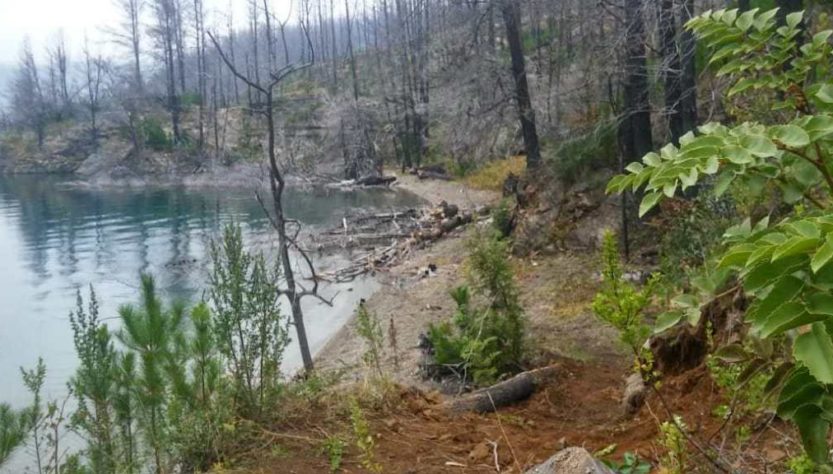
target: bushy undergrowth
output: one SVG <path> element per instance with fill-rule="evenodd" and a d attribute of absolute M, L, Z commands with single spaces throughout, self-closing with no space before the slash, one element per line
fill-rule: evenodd
<path fill-rule="evenodd" d="M 520 305 L 518 292 L 508 258 L 509 254 L 508 242 L 493 234 L 477 234 L 469 243 L 470 286 L 462 286 L 452 291 L 451 295 L 457 306 L 451 321 L 429 326 L 429 335 L 435 354 L 435 361 L 442 374 L 455 374 L 465 380 L 471 380 L 480 385 L 492 383 L 503 375 L 518 370 L 523 357 L 525 316 Z M 473 297 L 485 299 L 486 304 L 481 305 L 474 302 Z"/>
<path fill-rule="evenodd" d="M 152 118 L 143 118 L 139 124 L 139 128 L 143 144 L 152 150 L 160 152 L 168 151 L 172 148 L 173 144 L 168 135 L 163 128 L 160 121 Z"/>
<path fill-rule="evenodd" d="M 614 328 L 619 332 L 620 339 L 633 353 L 638 360 L 644 357 L 643 345 L 652 330 L 645 322 L 645 310 L 650 305 L 657 279 L 651 279 L 645 287 L 639 288 L 633 283 L 625 279 L 616 235 L 609 231 L 604 234 L 601 260 L 602 266 L 602 287 L 593 300 L 592 306 L 594 313 L 603 321 Z"/>
<path fill-rule="evenodd" d="M 663 229 L 659 252 L 661 256 L 661 272 L 668 281 L 679 284 L 691 275 L 692 271 L 704 265 L 719 249 L 722 243 L 723 232 L 730 226 L 735 215 L 734 204 L 729 198 L 715 199 L 705 188 L 702 193 L 690 202 L 680 203 L 678 213 L 666 213 L 666 217 L 661 224 Z"/>
<path fill-rule="evenodd" d="M 730 370 L 713 364 L 712 371 L 720 383 L 741 385 L 745 373 L 754 383 L 753 370 L 770 374 L 762 392 L 773 399 L 778 417 L 795 425 L 807 456 L 820 472 L 833 472 L 830 456 L 830 434 L 833 427 L 833 331 L 830 325 L 833 281 L 833 220 L 830 197 L 833 193 L 833 83 L 829 80 L 833 30 L 810 31 L 803 12 L 788 13 L 779 19 L 778 11 L 724 9 L 707 11 L 685 25 L 697 36 L 718 76 L 725 78 L 727 109 L 743 123 L 707 123 L 680 137 L 679 144 L 669 144 L 626 167 L 627 173 L 613 178 L 608 185 L 609 192 L 640 191 L 643 195 L 639 208 L 640 217 L 673 196 L 687 197 L 706 182 L 717 198 L 729 191 L 739 191 L 738 216 L 721 236 L 720 251 L 712 266 L 738 284 L 716 295 L 717 285 L 700 294 L 683 293 L 688 311 L 695 310 L 687 322 L 702 328 L 712 321 L 701 321 L 706 304 L 737 292 L 736 300 L 743 300 L 744 319 L 730 328 L 713 328 L 740 340 L 717 348 L 714 355 L 744 368 Z M 757 393 L 756 383 L 745 389 L 750 393 Z M 684 462 L 671 467 L 684 472 Z M 658 333 L 674 325 L 663 324 Z M 690 287 L 698 286 L 692 278 Z"/>
<path fill-rule="evenodd" d="M 263 255 L 251 255 L 243 249 L 241 230 L 229 225 L 222 241 L 211 244 L 212 268 L 206 300 L 193 305 L 163 302 L 152 276 L 142 275 L 139 304 L 122 306 L 118 311 L 121 329 L 112 334 L 100 316 L 98 302 L 91 288 L 86 304 L 79 293 L 77 305 L 70 318 L 79 365 L 68 386 L 78 405 L 66 420 L 63 411 L 66 404 L 42 400 L 41 390 L 47 369 L 42 364 L 24 373 L 24 381 L 34 397 L 30 407 L 18 413 L 0 404 L 0 464 L 21 442 L 21 432 L 33 436 L 39 466 L 44 458 L 43 469 L 70 474 L 89 473 L 194 472 L 225 465 L 239 446 L 256 433 L 256 424 L 280 419 L 282 402 L 294 407 L 319 399 L 329 382 L 318 378 L 297 382 L 290 388 L 280 372 L 280 364 L 287 341 L 287 319 L 278 309 L 276 286 L 277 269 L 270 269 Z M 58 443 L 61 436 L 58 428 L 66 423 L 87 443 L 81 452 L 65 455 Z"/>
<path fill-rule="evenodd" d="M 557 143 L 550 147 L 545 158 L 547 164 L 561 181 L 568 184 L 575 183 L 583 174 L 595 172 L 599 169 L 608 169 L 615 165 L 617 156 L 616 132 L 617 126 L 614 120 L 603 120 L 583 134 L 579 134 Z"/>

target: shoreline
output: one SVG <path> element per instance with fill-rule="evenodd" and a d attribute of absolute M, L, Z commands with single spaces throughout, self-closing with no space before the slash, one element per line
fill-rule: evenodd
<path fill-rule="evenodd" d="M 403 261 L 375 275 L 379 286 L 366 300 L 365 306 L 371 314 L 375 314 L 382 328 L 385 340 L 382 361 L 385 370 L 396 382 L 428 389 L 430 383 L 422 380 L 417 371 L 422 356 L 417 346 L 419 335 L 426 330 L 429 323 L 445 320 L 453 312 L 453 303 L 448 290 L 459 284 L 465 257 L 465 238 L 470 225 L 456 230 L 429 246 L 416 250 Z M 314 356 L 316 367 L 323 370 L 346 371 L 346 380 L 360 380 L 366 369 L 362 364 L 365 342 L 356 330 L 356 309 Z M 460 183 L 452 181 L 422 180 L 410 175 L 397 175 L 398 180 L 394 187 L 414 194 L 428 202 L 432 208 L 442 201 L 469 209 L 493 203 L 501 197 L 496 192 L 471 189 Z M 430 264 L 436 265 L 437 271 L 427 278 L 419 272 Z"/>

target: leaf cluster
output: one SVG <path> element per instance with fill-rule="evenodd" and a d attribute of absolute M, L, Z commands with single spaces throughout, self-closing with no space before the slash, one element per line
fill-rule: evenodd
<path fill-rule="evenodd" d="M 711 63 L 719 67 L 717 74 L 730 80 L 729 96 L 769 95 L 772 109 L 782 112 L 780 123 L 747 122 L 731 126 L 711 122 L 682 137 L 679 146 L 668 145 L 626 168 L 629 173 L 612 178 L 607 189 L 613 192 L 644 191 L 639 211 L 641 217 L 661 201 L 704 181 L 718 196 L 734 185 L 757 191 L 774 183 L 786 204 L 809 203 L 810 212 L 794 212 L 773 225 L 768 217 L 753 223 L 750 218 L 728 229 L 722 238 L 727 248 L 719 260 L 716 271 L 735 274 L 743 291 L 752 302 L 744 315 L 749 326 L 748 343 L 718 349 L 716 356 L 750 364 L 739 377 L 750 376 L 775 360 L 771 348 L 784 337 L 791 342 L 792 352 L 774 370 L 764 389 L 766 393 L 778 393 L 777 414 L 796 423 L 809 458 L 822 466 L 829 466 L 828 437 L 833 421 L 833 220 L 829 207 L 833 190 L 833 114 L 833 85 L 830 81 L 831 30 L 816 33 L 807 41 L 799 41 L 803 13 L 788 14 L 783 25 L 777 24 L 775 12 L 720 10 L 707 12 L 689 22 L 688 26 L 712 52 Z M 696 298 L 685 302 L 686 312 L 696 315 L 701 305 Z M 748 346 L 768 347 L 764 354 L 748 359 Z M 673 318 L 661 318 L 664 328 L 674 323 Z"/>

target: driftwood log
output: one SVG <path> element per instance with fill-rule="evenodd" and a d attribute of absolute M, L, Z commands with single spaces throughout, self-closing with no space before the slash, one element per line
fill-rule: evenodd
<path fill-rule="evenodd" d="M 419 171 L 417 174 L 418 179 L 422 180 L 427 179 L 431 179 L 444 180 L 448 181 L 452 179 L 452 177 L 448 175 L 443 173 L 439 173 L 431 171 Z"/>
<path fill-rule="evenodd" d="M 388 186 L 398 179 L 394 176 L 368 176 L 356 180 L 355 184 L 359 186 Z"/>
<path fill-rule="evenodd" d="M 495 411 L 499 408 L 510 405 L 529 398 L 539 387 L 556 376 L 560 371 L 560 366 L 554 365 L 521 373 L 509 379 L 486 388 L 478 390 L 445 403 L 443 408 L 452 414 L 460 414 L 469 412 L 486 413 Z"/>

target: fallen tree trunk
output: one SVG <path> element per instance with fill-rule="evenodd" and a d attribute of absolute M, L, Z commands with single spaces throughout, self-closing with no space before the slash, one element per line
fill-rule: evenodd
<path fill-rule="evenodd" d="M 379 186 L 381 185 L 388 186 L 398 179 L 394 176 L 368 176 L 363 178 L 356 180 L 355 184 L 361 186 Z"/>
<path fill-rule="evenodd" d="M 554 365 L 521 373 L 509 379 L 486 388 L 478 390 L 445 403 L 444 409 L 453 414 L 460 414 L 468 412 L 483 413 L 493 412 L 502 407 L 510 405 L 529 398 L 536 390 L 540 386 L 556 375 L 560 371 L 560 366 Z"/>
<path fill-rule="evenodd" d="M 452 180 L 452 177 L 446 174 L 432 171 L 419 171 L 417 174 L 418 179 L 422 180 L 427 179 L 433 179 L 449 181 Z"/>

